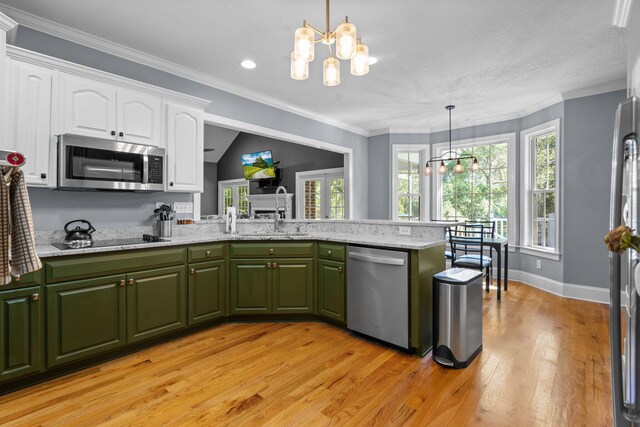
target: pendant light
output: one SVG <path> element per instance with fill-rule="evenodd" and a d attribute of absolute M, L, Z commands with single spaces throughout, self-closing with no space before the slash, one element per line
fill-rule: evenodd
<path fill-rule="evenodd" d="M 340 82 L 340 64 L 339 59 L 352 61 L 350 69 L 353 76 L 363 76 L 369 72 L 369 49 L 357 36 L 357 30 L 355 25 L 350 22 L 347 16 L 333 32 L 330 28 L 330 1 L 326 0 L 325 31 L 321 31 L 308 24 L 306 20 L 303 21 L 303 26 L 296 29 L 294 35 L 294 50 L 291 56 L 291 78 L 298 80 L 304 80 L 308 78 L 308 63 L 313 61 L 315 56 L 314 47 L 315 43 L 320 42 L 329 47 L 329 56 L 323 63 L 323 83 L 327 86 L 337 86 Z M 335 57 L 330 47 L 335 43 Z M 307 63 L 305 68 L 300 61 Z M 319 39 L 314 39 L 317 34 Z"/>
<path fill-rule="evenodd" d="M 432 176 L 432 170 L 431 163 L 441 162 L 437 172 L 442 176 L 449 171 L 445 164 L 445 160 L 448 162 L 453 161 L 457 161 L 452 171 L 457 174 L 463 173 L 465 171 L 465 167 L 461 162 L 461 160 L 473 160 L 470 170 L 473 172 L 480 170 L 478 161 L 476 157 L 468 154 L 458 156 L 452 149 L 452 135 L 451 112 L 455 107 L 454 105 L 449 105 L 445 107 L 449 113 L 449 149 L 440 156 L 432 157 L 426 164 L 423 173 L 426 176 Z"/>

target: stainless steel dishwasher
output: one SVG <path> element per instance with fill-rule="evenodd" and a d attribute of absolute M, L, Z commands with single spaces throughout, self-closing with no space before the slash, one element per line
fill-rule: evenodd
<path fill-rule="evenodd" d="M 404 348 L 409 348 L 408 253 L 400 251 L 386 250 L 355 246 L 348 246 L 347 265 L 347 328 L 361 333 Z"/>

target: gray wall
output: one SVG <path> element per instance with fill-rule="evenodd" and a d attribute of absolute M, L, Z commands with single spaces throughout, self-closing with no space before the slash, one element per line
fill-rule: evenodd
<path fill-rule="evenodd" d="M 191 194 L 169 193 L 157 192 L 151 193 L 117 192 L 62 191 L 39 188 L 29 188 L 29 192 L 33 215 L 35 230 L 39 231 L 60 230 L 68 222 L 75 219 L 85 219 L 91 222 L 95 229 L 125 227 L 154 224 L 153 212 L 156 202 L 172 203 L 177 202 L 188 202 L 192 200 Z M 180 217 L 190 217 L 190 215 L 181 214 Z"/>
<path fill-rule="evenodd" d="M 612 140 L 615 112 L 618 105 L 626 96 L 625 90 L 600 95 L 570 100 L 565 103 L 563 158 L 564 181 L 563 188 L 564 213 L 563 236 L 564 282 L 568 283 L 608 288 L 608 253 L 602 239 L 608 230 Z"/>
<path fill-rule="evenodd" d="M 206 110 L 207 112 L 269 128 L 339 145 L 353 150 L 353 204 L 352 214 L 354 218 L 366 218 L 368 205 L 368 159 L 367 138 L 360 135 L 245 98 L 115 56 L 21 26 L 19 26 L 15 42 L 16 46 L 140 81 L 213 101 Z"/>
<path fill-rule="evenodd" d="M 390 188 L 390 181 L 391 175 L 390 164 L 391 150 L 389 134 L 374 136 L 369 138 L 369 165 L 375 166 L 375 174 L 373 171 L 369 173 L 369 204 L 368 208 L 369 218 L 374 219 L 389 219 L 390 205 L 391 201 Z"/>
<path fill-rule="evenodd" d="M 280 166 L 282 173 L 282 180 L 280 184 L 287 188 L 287 192 L 296 193 L 295 173 L 299 172 L 344 167 L 344 154 L 332 152 L 246 133 L 240 133 L 222 157 L 218 163 L 218 181 L 243 178 L 243 170 L 240 155 L 270 149 L 272 153 L 274 161 L 280 161 Z M 275 188 L 267 189 L 260 189 L 257 182 L 250 182 L 250 194 L 275 194 Z"/>
<path fill-rule="evenodd" d="M 628 56 L 627 65 L 628 63 L 627 71 L 628 77 L 631 77 L 633 68 L 637 63 L 640 68 L 640 2 L 637 1 L 632 2 L 629 20 L 627 28 L 625 29 L 626 33 L 626 38 L 628 46 Z M 640 87 L 629 87 L 629 95 L 640 95 Z M 640 74 L 640 69 L 636 71 Z"/>
<path fill-rule="evenodd" d="M 201 196 L 201 214 L 206 215 L 217 214 L 218 209 L 217 202 L 217 174 L 218 164 L 214 163 L 204 162 L 204 175 L 203 192 Z"/>

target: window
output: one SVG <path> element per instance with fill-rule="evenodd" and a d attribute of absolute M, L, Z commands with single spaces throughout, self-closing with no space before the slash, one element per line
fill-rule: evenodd
<path fill-rule="evenodd" d="M 244 214 L 248 214 L 248 202 L 246 197 L 249 193 L 249 185 L 247 180 L 243 179 L 220 181 L 218 181 L 218 210 L 219 214 L 224 215 L 226 212 L 228 207 L 237 207 L 237 215 Z"/>
<path fill-rule="evenodd" d="M 461 163 L 465 168 L 463 173 L 457 174 L 452 172 L 455 161 L 445 162 L 449 171 L 443 175 L 437 175 L 437 164 L 432 175 L 436 180 L 436 218 L 461 221 L 466 220 L 494 220 L 496 225 L 495 232 L 497 237 L 513 238 L 515 234 L 515 175 L 513 158 L 515 157 L 515 134 L 506 134 L 477 139 L 452 142 L 452 148 L 455 155 L 471 155 L 476 157 L 481 169 L 471 173 L 471 160 L 462 160 Z M 449 148 L 447 143 L 435 146 L 435 153 L 438 157 L 446 153 Z"/>
<path fill-rule="evenodd" d="M 533 250 L 536 255 L 547 253 L 551 259 L 559 259 L 559 201 L 557 184 L 559 175 L 558 163 L 559 143 L 559 119 L 522 132 L 523 146 L 523 175 L 522 179 L 523 189 L 522 193 L 523 205 L 523 252 L 527 254 L 527 250 Z"/>
<path fill-rule="evenodd" d="M 345 201 L 345 191 L 344 168 L 329 169 L 303 172 L 296 173 L 297 213 L 297 218 L 310 219 L 343 219 L 347 217 Z"/>
<path fill-rule="evenodd" d="M 401 221 L 418 221 L 425 220 L 426 204 L 426 187 L 422 173 L 423 164 L 426 163 L 426 146 L 422 145 L 393 145 L 393 163 L 392 167 L 393 183 L 392 206 L 392 216 L 394 220 Z"/>

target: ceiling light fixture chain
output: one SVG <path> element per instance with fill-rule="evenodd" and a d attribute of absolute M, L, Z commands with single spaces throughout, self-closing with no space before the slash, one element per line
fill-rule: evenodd
<path fill-rule="evenodd" d="M 453 105 L 448 105 L 445 107 L 449 113 L 449 144 L 448 151 L 444 152 L 442 155 L 433 157 L 428 161 L 426 163 L 424 171 L 424 175 L 429 176 L 432 174 L 432 168 L 430 164 L 432 163 L 441 162 L 437 172 L 441 175 L 444 175 L 448 170 L 445 164 L 445 159 L 447 162 L 455 160 L 456 163 L 452 170 L 457 174 L 463 173 L 465 169 L 460 160 L 473 160 L 470 170 L 473 172 L 479 171 L 479 164 L 477 159 L 474 155 L 467 154 L 460 156 L 452 150 L 452 119 L 451 121 L 452 110 L 456 107 Z"/>
<path fill-rule="evenodd" d="M 308 64 L 314 60 L 315 54 L 315 43 L 321 42 L 329 47 L 329 56 L 323 63 L 323 83 L 327 86 L 337 86 L 340 82 L 340 59 L 351 61 L 351 74 L 355 76 L 361 76 L 369 73 L 369 54 L 368 48 L 357 35 L 356 26 L 349 22 L 348 16 L 339 24 L 335 31 L 331 31 L 330 22 L 330 0 L 326 0 L 326 7 L 325 32 L 321 31 L 309 24 L 305 19 L 302 26 L 296 29 L 294 36 L 294 50 L 291 54 L 291 78 L 298 80 L 304 80 L 308 78 L 309 72 Z M 331 46 L 334 42 L 336 44 L 335 55 Z M 317 33 L 319 39 L 314 38 Z"/>

